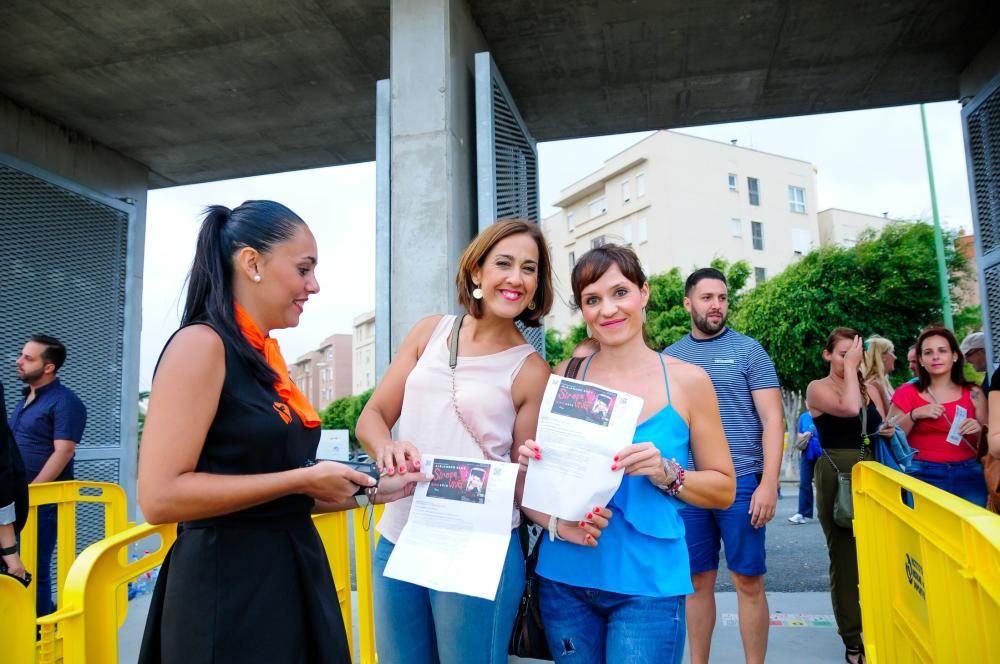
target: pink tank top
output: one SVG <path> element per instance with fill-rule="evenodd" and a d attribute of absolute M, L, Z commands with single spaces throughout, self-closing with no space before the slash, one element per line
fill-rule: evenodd
<path fill-rule="evenodd" d="M 412 442 L 421 453 L 480 458 L 483 452 L 458 419 L 452 402 L 448 339 L 455 319 L 454 315 L 444 315 L 436 326 L 422 354 L 406 380 L 400 418 L 398 422 L 398 440 Z M 522 344 L 497 353 L 483 356 L 459 356 L 456 371 L 456 392 L 458 405 L 466 422 L 482 442 L 490 458 L 499 461 L 510 461 L 515 413 L 511 392 L 512 384 L 525 361 L 536 350 L 529 344 Z M 382 536 L 395 543 L 408 517 L 412 500 L 408 498 L 388 504 L 377 527 Z M 519 512 L 515 509 L 511 527 L 519 525 Z"/>

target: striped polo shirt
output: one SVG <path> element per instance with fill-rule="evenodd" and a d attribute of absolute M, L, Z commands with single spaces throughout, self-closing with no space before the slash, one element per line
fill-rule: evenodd
<path fill-rule="evenodd" d="M 774 364 L 759 342 L 726 327 L 721 334 L 709 339 L 696 339 L 689 334 L 664 350 L 665 354 L 701 367 L 707 372 L 714 386 L 719 403 L 721 417 L 737 476 L 763 472 L 763 455 L 762 444 L 763 426 L 752 399 L 752 391 L 780 387 Z M 694 468 L 693 455 L 689 460 L 689 466 Z"/>

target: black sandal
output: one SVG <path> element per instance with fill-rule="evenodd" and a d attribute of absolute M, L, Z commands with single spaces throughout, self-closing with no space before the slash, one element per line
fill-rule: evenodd
<path fill-rule="evenodd" d="M 858 646 L 847 646 L 845 649 L 845 660 L 850 664 L 865 664 L 866 662 L 864 647 L 865 646 L 862 645 Z M 851 659 L 852 656 L 857 656 L 858 658 L 856 661 Z"/>

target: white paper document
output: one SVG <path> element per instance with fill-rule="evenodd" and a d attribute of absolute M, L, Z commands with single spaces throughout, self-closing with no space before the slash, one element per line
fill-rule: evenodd
<path fill-rule="evenodd" d="M 580 521 L 596 506 L 606 506 L 620 485 L 624 472 L 611 470 L 614 455 L 632 442 L 643 403 L 642 398 L 623 392 L 610 390 L 599 385 L 551 375 L 544 395 L 539 416 L 536 440 L 541 448 L 542 461 L 530 458 L 523 495 L 523 506 L 572 521 Z"/>
<path fill-rule="evenodd" d="M 955 411 L 955 416 L 946 439 L 946 441 L 956 446 L 961 444 L 962 438 L 959 429 L 964 421 L 967 417 L 968 413 L 966 409 L 960 405 L 957 405 Z"/>
<path fill-rule="evenodd" d="M 494 601 L 510 541 L 515 484 L 519 468 L 517 464 L 458 457 L 445 457 L 426 454 L 422 456 L 422 471 L 435 477 L 432 482 L 417 484 L 409 517 L 386 564 L 385 576 L 440 591 L 459 593 Z"/>

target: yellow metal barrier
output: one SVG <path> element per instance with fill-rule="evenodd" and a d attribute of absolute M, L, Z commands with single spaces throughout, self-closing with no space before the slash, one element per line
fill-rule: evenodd
<path fill-rule="evenodd" d="M 37 619 L 42 631 L 37 658 L 37 663 L 62 662 L 66 664 L 101 664 L 118 661 L 118 630 L 127 612 L 127 600 L 124 595 L 128 582 L 160 565 L 176 539 L 176 524 L 152 525 L 142 524 L 95 543 L 82 552 L 68 572 L 61 595 L 60 607 L 54 614 Z M 376 664 L 371 594 L 372 533 L 363 528 L 363 510 L 352 510 L 358 596 L 359 648 L 353 644 L 353 621 L 351 600 L 350 550 L 348 532 L 349 514 L 345 512 L 313 516 L 314 523 L 325 548 L 335 580 L 338 599 L 351 645 L 352 656 L 360 649 L 361 664 Z M 6 603 L 0 614 L 0 637 L 17 634 L 19 638 L 0 638 L 4 646 L 4 657 L 12 654 L 7 645 L 11 643 L 18 656 L 13 662 L 31 662 L 34 649 L 34 589 L 24 589 L 13 580 L 0 578 L 0 602 L 11 598 L 8 625 Z M 128 562 L 128 552 L 131 545 L 157 535 L 161 538 L 160 547 L 138 560 Z M 383 509 L 379 505 L 375 514 L 376 522 Z"/>
<path fill-rule="evenodd" d="M 104 483 L 70 481 L 50 483 L 29 485 L 29 508 L 28 519 L 20 537 L 20 554 L 25 566 L 36 578 L 27 590 L 12 579 L 0 578 L 0 641 L 6 649 L 9 645 L 18 655 L 14 662 L 32 662 L 37 651 L 38 661 L 55 661 L 61 650 L 59 638 L 52 630 L 43 628 L 43 637 L 36 645 L 35 586 L 39 577 L 37 554 L 37 510 L 41 505 L 56 505 L 58 515 L 56 560 L 57 572 L 54 581 L 57 606 L 63 605 L 65 583 L 70 569 L 76 559 L 77 506 L 82 503 L 102 504 L 104 508 L 104 537 L 124 530 L 127 526 L 126 495 L 118 485 Z M 117 599 L 124 604 L 127 599 L 123 591 Z"/>
<path fill-rule="evenodd" d="M 1000 517 L 921 481 L 872 462 L 858 463 L 852 472 L 855 514 L 854 528 L 857 539 L 861 607 L 867 658 L 872 664 L 995 661 L 1000 651 Z"/>

